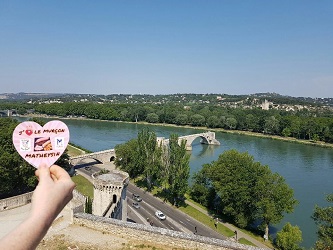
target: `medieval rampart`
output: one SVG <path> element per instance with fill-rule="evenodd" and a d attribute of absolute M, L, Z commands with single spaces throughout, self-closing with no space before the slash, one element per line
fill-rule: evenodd
<path fill-rule="evenodd" d="M 164 228 L 154 227 L 146 225 L 128 222 L 120 220 L 83 213 L 86 198 L 76 190 L 73 193 L 74 199 L 67 205 L 71 209 L 72 219 L 72 223 L 77 225 L 86 227 L 103 232 L 113 234 L 133 241 L 148 242 L 154 243 L 159 242 L 164 245 L 180 248 L 189 249 L 226 250 L 265 250 L 261 248 L 245 245 L 230 241 L 226 241 L 207 237 L 170 230 Z M 0 211 L 10 209 L 30 203 L 33 193 L 32 192 L 21 195 L 0 200 Z"/>
<path fill-rule="evenodd" d="M 33 192 L 29 192 L 21 195 L 15 196 L 9 198 L 3 199 L 0 200 L 0 211 L 12 209 L 17 207 L 25 205 L 31 202 L 31 197 L 32 199 Z"/>
<path fill-rule="evenodd" d="M 132 241 L 149 242 L 154 243 L 159 242 L 164 245 L 168 245 L 174 247 L 188 249 L 222 250 L 228 250 L 232 249 L 237 250 L 265 250 L 261 248 L 239 244 L 235 242 L 200 236 L 198 235 L 185 233 L 162 228 L 149 226 L 141 224 L 125 222 L 124 221 L 81 213 L 74 214 L 73 223 L 77 225 L 86 227 L 106 233 L 113 234 L 123 238 L 130 239 Z"/>

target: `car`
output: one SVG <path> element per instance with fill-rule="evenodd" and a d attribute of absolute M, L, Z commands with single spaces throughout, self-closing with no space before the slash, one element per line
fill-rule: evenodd
<path fill-rule="evenodd" d="M 158 210 L 158 211 L 155 212 L 156 217 L 160 219 L 161 220 L 165 220 L 166 218 L 166 217 L 162 212 Z"/>
<path fill-rule="evenodd" d="M 132 205 L 134 208 L 139 209 L 140 207 L 139 203 L 135 202 L 133 202 Z"/>
<path fill-rule="evenodd" d="M 135 201 L 140 202 L 142 201 L 142 199 L 139 195 L 135 194 L 133 194 L 132 197 Z"/>

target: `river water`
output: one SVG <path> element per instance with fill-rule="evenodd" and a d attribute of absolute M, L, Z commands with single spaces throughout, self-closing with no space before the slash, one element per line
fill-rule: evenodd
<path fill-rule="evenodd" d="M 328 207 L 329 203 L 325 201 L 325 196 L 330 193 L 333 193 L 333 149 L 300 144 L 257 137 L 216 132 L 216 139 L 220 141 L 221 146 L 205 145 L 200 144 L 200 138 L 196 139 L 192 145 L 192 151 L 190 160 L 191 174 L 201 169 L 202 165 L 217 160 L 218 156 L 226 150 L 235 149 L 241 152 L 247 152 L 253 156 L 255 160 L 269 166 L 273 172 L 276 172 L 283 176 L 290 187 L 294 189 L 295 197 L 299 202 L 293 214 L 287 214 L 281 223 L 272 227 L 270 232 L 273 233 L 280 230 L 286 222 L 299 226 L 302 232 L 303 241 L 300 245 L 309 250 L 314 244 L 317 238 L 316 233 L 317 227 L 311 217 L 315 204 Z M 169 138 L 170 134 L 174 133 L 180 136 L 204 132 L 204 130 L 200 130 L 188 128 L 149 125 L 115 122 L 84 120 L 73 120 L 65 119 L 64 122 L 68 125 L 70 132 L 70 141 L 73 143 L 95 152 L 113 148 L 118 144 L 124 143 L 131 139 L 136 138 L 138 133 L 143 127 L 147 126 L 156 133 L 157 137 L 164 137 Z"/>

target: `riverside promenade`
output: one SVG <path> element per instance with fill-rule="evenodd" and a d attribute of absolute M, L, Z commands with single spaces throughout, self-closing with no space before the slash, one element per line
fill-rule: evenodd
<path fill-rule="evenodd" d="M 231 224 L 223 222 L 220 219 L 219 222 L 225 226 L 230 229 L 234 232 L 237 231 L 237 235 L 238 239 L 243 238 L 251 242 L 257 246 L 258 247 L 263 248 L 270 249 L 270 248 L 261 242 L 250 236 L 246 234 L 239 230 L 240 229 Z M 192 202 L 187 200 L 184 201 L 190 206 L 194 208 L 202 213 L 207 215 L 211 217 L 211 215 L 206 211 L 208 210 L 203 209 Z"/>

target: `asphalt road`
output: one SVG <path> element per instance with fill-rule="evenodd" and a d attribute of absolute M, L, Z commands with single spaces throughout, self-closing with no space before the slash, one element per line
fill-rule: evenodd
<path fill-rule="evenodd" d="M 202 236 L 204 236 L 221 239 L 226 239 L 226 237 L 218 233 L 214 230 L 204 225 L 195 219 L 159 199 L 130 183 L 127 188 L 128 217 L 128 221 L 143 224 L 155 226 L 188 233 L 195 233 Z M 76 170 L 90 176 L 93 173 L 103 169 L 103 165 L 91 163 L 87 163 L 76 166 Z M 137 202 L 132 199 L 132 193 L 139 194 L 142 199 L 139 203 L 140 208 L 135 208 L 132 206 L 133 202 Z M 154 213 L 158 210 L 162 211 L 166 215 L 166 220 L 161 220 L 156 217 Z M 195 232 L 195 228 L 198 230 Z"/>
<path fill-rule="evenodd" d="M 226 239 L 226 237 L 218 233 L 212 229 L 202 224 L 193 218 L 189 216 L 168 204 L 146 192 L 136 186 L 130 183 L 127 189 L 128 203 L 129 207 L 135 201 L 131 198 L 133 193 L 140 195 L 143 201 L 139 202 L 140 209 L 132 208 L 139 213 L 145 221 L 149 217 L 149 221 L 153 221 L 153 225 L 173 230 L 180 231 L 188 233 L 195 233 L 195 226 L 197 229 L 197 234 L 200 235 L 215 238 L 222 239 Z M 166 220 L 161 221 L 155 216 L 155 212 L 158 210 L 162 211 L 166 216 Z M 137 223 L 145 223 L 141 221 Z M 128 218 L 131 218 L 130 213 Z M 130 208 L 127 210 L 130 211 Z"/>

